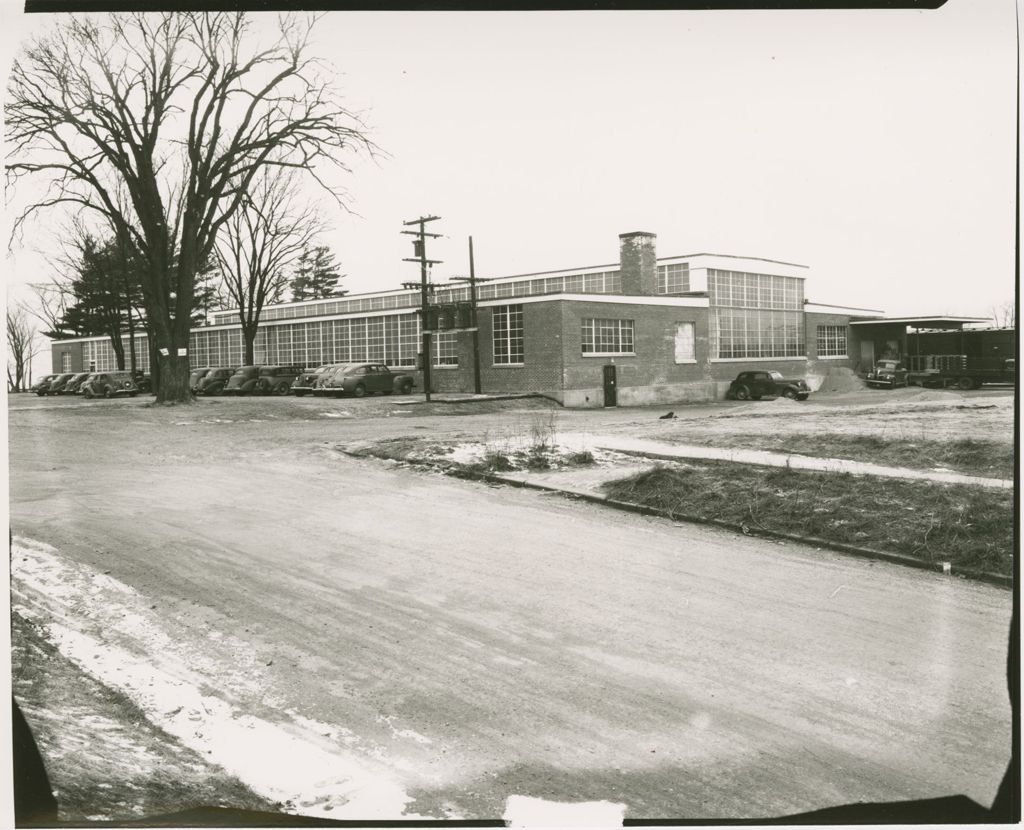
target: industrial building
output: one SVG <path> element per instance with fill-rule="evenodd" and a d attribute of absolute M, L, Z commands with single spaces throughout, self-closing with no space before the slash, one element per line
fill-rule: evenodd
<path fill-rule="evenodd" d="M 485 279 L 478 282 L 475 314 L 469 307 L 470 287 L 463 282 L 435 285 L 430 293 L 431 387 L 436 392 L 474 392 L 474 362 L 478 360 L 482 393 L 532 392 L 545 394 L 570 407 L 633 405 L 718 399 L 739 371 L 766 367 L 807 379 L 813 390 L 833 367 L 858 368 L 864 354 L 854 322 L 880 320 L 882 311 L 814 303 L 807 297 L 808 266 L 761 258 L 705 253 L 658 258 L 654 233 L 634 232 L 620 235 L 618 263 Z M 422 391 L 420 291 L 401 289 L 271 306 L 264 309 L 254 354 L 258 364 L 296 364 L 309 367 L 338 362 L 376 362 L 415 373 Z M 189 352 L 191 366 L 240 366 L 243 341 L 236 311 L 213 311 L 208 325 L 192 329 Z M 53 341 L 54 372 L 116 369 L 114 352 L 107 337 Z M 149 351 L 144 334 L 135 336 L 137 367 L 148 372 Z M 474 334 L 480 352 L 474 356 Z"/>

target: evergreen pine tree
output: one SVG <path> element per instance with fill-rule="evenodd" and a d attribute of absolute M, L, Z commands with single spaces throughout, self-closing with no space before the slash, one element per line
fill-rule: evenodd
<path fill-rule="evenodd" d="M 313 259 L 309 248 L 304 246 L 295 266 L 290 284 L 291 296 L 292 301 L 301 301 L 315 299 L 311 289 L 311 280 Z"/>
<path fill-rule="evenodd" d="M 312 271 L 310 277 L 310 286 L 311 299 L 322 299 L 343 296 L 346 292 L 338 287 L 338 282 L 343 276 L 339 271 L 334 255 L 327 246 L 317 246 L 313 251 Z"/>

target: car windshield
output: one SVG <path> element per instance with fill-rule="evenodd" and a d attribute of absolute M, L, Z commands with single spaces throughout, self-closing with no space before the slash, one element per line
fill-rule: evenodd
<path fill-rule="evenodd" d="M 780 380 L 784 379 L 782 374 L 776 371 L 771 371 L 767 374 L 774 380 Z"/>
<path fill-rule="evenodd" d="M 234 372 L 234 376 L 245 376 L 253 374 L 255 371 L 255 367 L 242 367 Z"/>

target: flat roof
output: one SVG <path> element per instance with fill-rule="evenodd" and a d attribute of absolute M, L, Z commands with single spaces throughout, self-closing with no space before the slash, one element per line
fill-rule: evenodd
<path fill-rule="evenodd" d="M 957 328 L 969 323 L 990 322 L 992 318 L 941 316 L 926 317 L 926 316 L 914 317 L 886 318 L 864 321 L 851 321 L 850 326 L 863 326 L 897 324 L 909 325 L 919 328 Z"/>

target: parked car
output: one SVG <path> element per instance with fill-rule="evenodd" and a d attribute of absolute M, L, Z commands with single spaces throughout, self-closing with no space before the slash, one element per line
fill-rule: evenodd
<path fill-rule="evenodd" d="M 92 373 L 81 385 L 82 395 L 87 398 L 100 397 L 109 398 L 120 395 L 135 397 L 139 391 L 130 372 L 126 371 Z"/>
<path fill-rule="evenodd" d="M 345 364 L 326 364 L 315 369 L 303 372 L 294 380 L 291 386 L 291 393 L 297 396 L 303 396 L 314 391 L 319 380 L 328 373 Z"/>
<path fill-rule="evenodd" d="M 59 391 L 58 394 L 81 394 L 81 384 L 92 374 L 88 372 L 81 372 L 70 378 Z"/>
<path fill-rule="evenodd" d="M 54 395 L 59 394 L 69 380 L 75 376 L 75 373 L 65 373 L 54 376 L 44 388 L 37 394 L 44 395 Z"/>
<path fill-rule="evenodd" d="M 139 392 L 148 393 L 152 393 L 152 382 L 151 375 L 138 371 L 134 375 L 134 380 Z"/>
<path fill-rule="evenodd" d="M 866 382 L 869 387 L 876 388 L 894 388 L 898 386 L 907 387 L 909 382 L 907 369 L 902 362 L 892 359 L 883 359 L 877 362 L 874 368 L 866 377 Z"/>
<path fill-rule="evenodd" d="M 191 371 L 188 383 L 190 391 L 194 394 L 198 388 L 200 380 L 212 371 L 212 367 L 206 367 L 202 368 L 198 368 Z"/>
<path fill-rule="evenodd" d="M 231 377 L 236 371 L 236 367 L 216 367 L 211 369 L 203 377 L 199 379 L 196 385 L 192 390 L 194 394 L 207 396 L 212 395 L 218 395 L 223 393 L 226 385 Z"/>
<path fill-rule="evenodd" d="M 223 394 L 228 395 L 238 395 L 251 394 L 255 389 L 258 381 L 260 366 L 251 365 L 239 367 L 229 378 L 223 390 Z"/>
<path fill-rule="evenodd" d="M 43 377 L 32 384 L 29 391 L 35 392 L 38 396 L 43 396 L 47 394 L 46 390 L 47 390 L 51 382 L 59 376 L 55 374 L 51 374 Z"/>
<path fill-rule="evenodd" d="M 806 400 L 811 391 L 803 379 L 788 379 L 776 370 L 741 372 L 730 385 L 726 397 L 741 400 L 758 400 L 764 397 L 776 397 L 781 396 L 791 399 Z"/>
<path fill-rule="evenodd" d="M 288 395 L 292 385 L 297 376 L 303 372 L 302 366 L 266 366 L 259 369 L 257 382 L 255 391 L 260 394 Z"/>
<path fill-rule="evenodd" d="M 361 363 L 363 364 L 345 364 L 322 376 L 318 387 L 314 390 L 315 394 L 339 396 L 348 395 L 360 397 L 377 392 L 387 395 L 397 391 L 401 394 L 409 394 L 415 385 L 412 375 L 395 373 L 382 364 Z"/>

